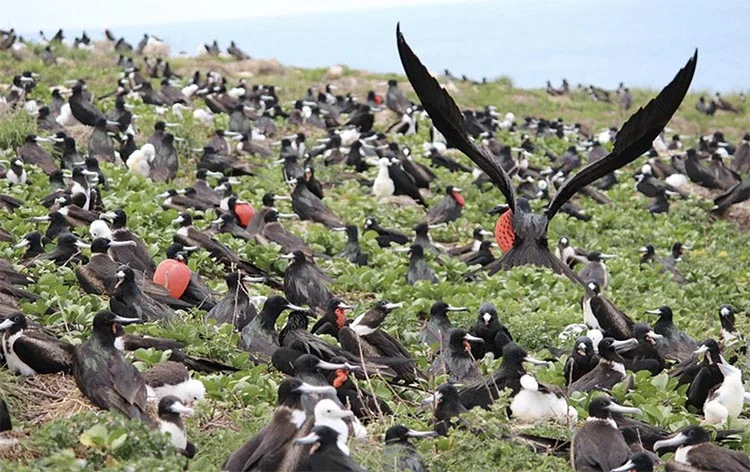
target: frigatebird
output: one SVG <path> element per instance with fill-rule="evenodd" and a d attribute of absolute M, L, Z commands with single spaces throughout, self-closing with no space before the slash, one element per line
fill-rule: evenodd
<path fill-rule="evenodd" d="M 574 274 L 549 251 L 547 240 L 547 232 L 550 221 L 566 202 L 580 190 L 604 176 L 630 163 L 649 150 L 652 142 L 661 132 L 684 99 L 693 77 L 697 61 L 697 48 L 693 56 L 662 91 L 644 107 L 635 112 L 625 123 L 617 134 L 613 150 L 605 157 L 588 165 L 562 185 L 541 216 L 532 213 L 528 200 L 516 196 L 509 176 L 488 152 L 477 147 L 468 137 L 464 116 L 449 93 L 433 78 L 405 40 L 398 24 L 396 34 L 399 53 L 403 67 L 416 93 L 434 125 L 445 137 L 449 145 L 462 151 L 484 171 L 504 196 L 509 208 L 501 217 L 496 228 L 496 239 L 499 233 L 512 233 L 513 244 L 509 251 L 489 267 L 492 273 L 517 266 L 531 264 L 550 268 L 558 273 L 563 273 L 572 280 L 580 282 L 579 278 Z"/>

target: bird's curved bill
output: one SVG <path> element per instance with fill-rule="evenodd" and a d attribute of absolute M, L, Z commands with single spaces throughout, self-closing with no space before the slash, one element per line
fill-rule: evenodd
<path fill-rule="evenodd" d="M 290 260 L 294 259 L 294 255 L 291 253 L 287 254 L 281 254 L 277 256 L 278 258 L 283 259 Z"/>
<path fill-rule="evenodd" d="M 289 303 L 285 306 L 288 309 L 295 311 L 304 311 L 307 310 L 303 307 Z"/>
<path fill-rule="evenodd" d="M 243 282 L 250 283 L 261 283 L 265 281 L 265 277 L 258 277 L 244 276 L 242 279 Z"/>
<path fill-rule="evenodd" d="M 701 345 L 697 350 L 693 351 L 694 354 L 702 354 L 707 352 L 708 350 L 709 352 L 709 347 L 705 345 Z"/>
<path fill-rule="evenodd" d="M 25 247 L 30 245 L 30 241 L 26 239 L 23 239 L 23 240 L 13 246 L 13 248 L 17 249 Z"/>
<path fill-rule="evenodd" d="M 169 408 L 173 413 L 182 414 L 189 415 L 187 416 L 191 416 L 195 413 L 194 412 L 193 408 L 188 407 L 184 405 L 180 402 L 174 402 Z"/>
<path fill-rule="evenodd" d="M 224 177 L 224 174 L 220 172 L 210 171 L 206 171 L 206 176 L 216 178 L 220 178 Z"/>
<path fill-rule="evenodd" d="M 291 196 L 275 195 L 274 198 L 274 200 L 292 200 L 292 198 Z"/>
<path fill-rule="evenodd" d="M 178 217 L 171 221 L 171 224 L 181 224 L 183 221 L 184 223 L 184 218 L 181 216 Z"/>
<path fill-rule="evenodd" d="M 138 244 L 134 241 L 131 240 L 127 241 L 110 241 L 109 246 L 113 247 L 136 246 Z"/>
<path fill-rule="evenodd" d="M 466 334 L 465 334 L 463 339 L 467 341 L 473 342 L 477 342 L 484 343 L 484 339 L 472 335 L 468 333 Z"/>
<path fill-rule="evenodd" d="M 346 231 L 346 228 L 344 227 L 337 227 L 330 229 L 335 232 L 342 232 Z"/>
<path fill-rule="evenodd" d="M 76 241 L 75 244 L 78 248 L 89 248 L 92 246 L 89 244 L 85 243 L 81 241 Z"/>
<path fill-rule="evenodd" d="M 470 309 L 467 307 L 455 307 L 450 305 L 447 307 L 447 311 L 452 312 L 456 312 L 467 311 Z"/>
<path fill-rule="evenodd" d="M 48 221 L 50 220 L 50 216 L 47 215 L 43 216 L 31 217 L 30 220 L 31 221 L 37 222 Z"/>
<path fill-rule="evenodd" d="M 122 317 L 118 315 L 118 316 L 115 317 L 115 321 L 120 324 L 122 325 L 126 325 L 140 323 L 143 321 L 139 318 L 130 318 Z"/>
<path fill-rule="evenodd" d="M 433 395 L 431 395 L 425 398 L 422 403 L 422 406 L 428 406 L 438 402 L 442 399 L 442 394 L 439 392 L 437 392 Z"/>
<path fill-rule="evenodd" d="M 530 356 L 526 356 L 523 360 L 524 362 L 528 362 L 535 365 L 541 365 L 545 366 L 550 364 L 546 361 L 536 359 Z"/>
<path fill-rule="evenodd" d="M 408 438 L 409 437 L 416 438 L 433 437 L 437 437 L 438 436 L 437 432 L 433 431 L 422 431 L 412 430 L 410 429 L 407 433 Z"/>
<path fill-rule="evenodd" d="M 634 346 L 635 345 L 637 345 L 638 341 L 634 338 L 629 338 L 631 339 L 623 340 L 616 340 L 612 342 L 612 347 L 616 349 L 616 350 Z"/>
<path fill-rule="evenodd" d="M 11 328 L 15 323 L 11 319 L 7 319 L 0 323 L 0 331 L 3 331 Z"/>
<path fill-rule="evenodd" d="M 613 402 L 611 402 L 607 409 L 612 412 L 626 414 L 642 415 L 642 410 L 636 408 L 630 407 L 626 407 Z"/>
<path fill-rule="evenodd" d="M 107 212 L 99 214 L 100 218 L 113 219 L 117 217 L 117 215 L 113 212 Z"/>
<path fill-rule="evenodd" d="M 346 364 L 332 363 L 327 362 L 320 359 L 316 367 L 328 370 L 332 370 L 345 369 L 347 368 Z"/>
<path fill-rule="evenodd" d="M 602 253 L 601 255 L 600 253 L 600 258 L 605 259 L 612 259 L 617 257 L 617 255 L 615 254 L 606 254 Z"/>
<path fill-rule="evenodd" d="M 486 230 L 481 230 L 480 233 L 483 236 L 489 237 L 490 236 L 494 236 L 494 233 L 491 232 Z"/>
<path fill-rule="evenodd" d="M 686 435 L 682 433 L 678 433 L 675 437 L 668 439 L 657 441 L 654 443 L 653 448 L 654 451 L 658 451 L 660 449 L 669 447 L 674 446 L 678 446 L 684 444 L 688 439 Z"/>
<path fill-rule="evenodd" d="M 320 437 L 315 433 L 312 433 L 304 437 L 295 439 L 295 443 L 298 444 L 314 444 L 320 441 Z"/>
<path fill-rule="evenodd" d="M 197 250 L 200 248 L 197 246 L 183 246 L 183 251 L 192 252 Z"/>
<path fill-rule="evenodd" d="M 303 382 L 300 386 L 295 389 L 297 391 L 306 394 L 336 394 L 336 389 L 330 385 L 326 386 L 316 386 L 309 384 Z"/>
<path fill-rule="evenodd" d="M 436 229 L 440 228 L 445 227 L 448 225 L 445 223 L 441 223 L 437 224 L 434 224 L 428 225 L 428 228 L 431 229 Z"/>
<path fill-rule="evenodd" d="M 659 315 L 661 314 L 661 310 L 657 309 L 652 309 L 654 310 L 645 310 L 644 313 L 648 314 Z"/>
<path fill-rule="evenodd" d="M 387 310 L 392 310 L 403 307 L 404 303 L 403 302 L 399 302 L 397 303 L 389 303 L 385 304 L 384 308 Z"/>
<path fill-rule="evenodd" d="M 634 470 L 638 470 L 635 464 L 632 460 L 628 460 L 625 464 L 619 467 L 610 470 L 610 472 L 630 472 Z"/>

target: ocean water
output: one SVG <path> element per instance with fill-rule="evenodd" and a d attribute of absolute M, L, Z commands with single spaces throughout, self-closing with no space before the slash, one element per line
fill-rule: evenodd
<path fill-rule="evenodd" d="M 338 64 L 379 72 L 402 72 L 395 45 L 395 25 L 400 20 L 404 35 L 430 70 L 441 71 L 447 67 L 454 75 L 464 74 L 474 79 L 508 76 L 519 87 L 542 87 L 549 78 L 557 87 L 564 76 L 573 85 L 590 83 L 607 88 L 615 88 L 622 80 L 627 86 L 661 88 L 699 47 L 699 64 L 692 90 L 744 91 L 750 89 L 750 62 L 748 58 L 750 5 L 749 0 L 500 0 L 495 1 L 346 12 L 194 23 L 150 25 L 146 27 L 112 27 L 116 34 L 125 36 L 135 44 L 146 29 L 171 43 L 173 54 L 183 50 L 194 55 L 199 45 L 217 39 L 221 47 L 226 47 L 232 39 L 252 57 L 277 58 L 284 64 L 307 67 L 320 67 Z"/>

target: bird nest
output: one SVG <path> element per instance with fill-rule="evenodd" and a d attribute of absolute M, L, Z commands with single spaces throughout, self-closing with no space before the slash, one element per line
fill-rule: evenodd
<path fill-rule="evenodd" d="M 17 382 L 2 386 L 6 394 L 17 403 L 25 407 L 13 412 L 13 418 L 30 425 L 37 426 L 59 418 L 68 418 L 79 413 L 96 409 L 80 392 L 72 375 L 54 374 L 24 377 Z"/>
<path fill-rule="evenodd" d="M 744 230 L 750 227 L 750 201 L 745 201 L 740 203 L 733 205 L 718 218 L 726 220 L 735 223 L 740 229 Z M 680 188 L 687 191 L 692 195 L 697 195 L 702 200 L 713 201 L 713 199 L 722 194 L 723 191 L 707 189 L 696 184 L 689 182 Z"/>

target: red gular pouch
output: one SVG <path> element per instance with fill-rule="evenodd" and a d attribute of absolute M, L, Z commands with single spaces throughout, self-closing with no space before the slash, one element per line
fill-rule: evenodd
<path fill-rule="evenodd" d="M 345 369 L 336 369 L 336 375 L 332 383 L 332 386 L 337 389 L 344 385 L 348 378 L 349 372 Z"/>
<path fill-rule="evenodd" d="M 508 210 L 498 218 L 494 231 L 496 242 L 503 252 L 508 252 L 513 246 L 515 239 L 515 235 L 512 222 L 513 214 L 512 210 Z"/>
<path fill-rule="evenodd" d="M 189 285 L 192 273 L 189 267 L 185 264 L 177 260 L 171 259 L 166 259 L 159 264 L 154 274 L 153 279 L 154 283 L 164 286 L 173 298 L 179 299 L 184 293 Z"/>
<path fill-rule="evenodd" d="M 456 191 L 452 191 L 451 194 L 454 199 L 456 202 L 460 207 L 464 207 L 465 205 L 465 201 L 463 197 L 460 193 Z"/>
<path fill-rule="evenodd" d="M 246 228 L 251 220 L 255 214 L 255 210 L 253 206 L 246 202 L 237 202 L 234 207 L 234 213 L 243 228 Z"/>

